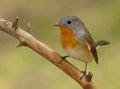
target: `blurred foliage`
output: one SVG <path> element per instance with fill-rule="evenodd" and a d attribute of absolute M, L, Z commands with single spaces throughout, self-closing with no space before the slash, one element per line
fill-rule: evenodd
<path fill-rule="evenodd" d="M 102 47 L 98 49 L 99 57 L 99 64 L 97 65 L 96 66 L 95 62 L 91 62 L 89 65 L 88 71 L 92 71 L 94 74 L 93 80 L 96 85 L 98 89 L 119 89 L 120 87 L 119 81 L 120 77 L 120 73 L 118 69 L 120 67 L 119 64 L 120 62 L 119 57 L 120 59 L 119 51 L 120 53 L 119 47 L 120 43 L 119 39 L 120 35 L 119 36 L 120 30 L 120 0 L 18 0 L 0 0 L 0 17 L 13 21 L 17 15 L 18 17 L 19 15 L 20 19 L 19 26 L 23 28 L 23 29 L 27 29 L 26 28 L 27 21 L 31 23 L 31 31 L 34 36 L 41 41 L 47 45 L 55 50 L 62 55 L 66 55 L 62 48 L 59 41 L 59 37 L 60 31 L 55 29 L 60 29 L 58 28 L 53 27 L 53 24 L 57 22 L 61 17 L 69 15 L 74 15 L 80 17 L 85 24 L 95 40 L 105 39 L 111 42 L 112 43 L 108 46 Z M 64 73 L 42 57 L 30 49 L 25 47 L 17 48 L 18 49 L 15 48 L 19 42 L 12 37 L 7 34 L 3 32 L 0 32 L 0 85 L 0 89 L 57 89 L 82 89 L 75 81 L 70 78 Z M 71 59 L 68 60 L 75 65 L 80 69 L 84 69 L 84 64 L 78 61 Z"/>

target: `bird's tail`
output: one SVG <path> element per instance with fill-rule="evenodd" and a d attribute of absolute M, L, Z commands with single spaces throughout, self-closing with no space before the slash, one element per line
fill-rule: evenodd
<path fill-rule="evenodd" d="M 95 44 L 96 48 L 100 48 L 98 47 L 106 45 L 110 44 L 110 42 L 103 40 L 102 40 L 95 42 Z"/>

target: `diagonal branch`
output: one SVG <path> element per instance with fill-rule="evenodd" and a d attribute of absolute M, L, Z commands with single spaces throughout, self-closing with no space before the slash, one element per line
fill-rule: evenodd
<path fill-rule="evenodd" d="M 12 23 L 12 22 L 5 20 L 1 18 L 0 19 L 0 30 L 5 32 L 11 35 L 20 41 L 20 45 L 19 43 L 18 47 L 19 45 L 28 47 L 32 49 L 42 56 L 44 57 L 58 67 L 63 71 L 77 82 L 84 88 L 82 89 L 96 89 L 96 88 L 93 82 L 91 81 L 87 81 L 85 77 L 81 80 L 80 78 L 83 74 L 82 72 L 72 65 L 72 64 L 65 60 L 66 61 L 62 61 L 60 64 L 59 61 L 60 61 L 62 57 L 56 52 L 55 51 L 44 44 L 42 43 L 31 35 L 31 34 L 25 31 L 21 28 L 17 26 L 18 20 L 18 18 L 16 18 L 15 22 Z"/>

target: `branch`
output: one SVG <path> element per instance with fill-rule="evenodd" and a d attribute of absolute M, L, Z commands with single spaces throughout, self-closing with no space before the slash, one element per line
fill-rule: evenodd
<path fill-rule="evenodd" d="M 80 79 L 83 74 L 83 73 L 70 63 L 67 61 L 66 60 L 61 62 L 60 64 L 59 61 L 60 61 L 62 57 L 56 52 L 52 49 L 47 46 L 39 41 L 35 38 L 29 33 L 25 31 L 21 28 L 17 26 L 17 24 L 19 19 L 17 16 L 14 22 L 12 22 L 8 21 L 1 18 L 0 19 L 0 30 L 5 32 L 11 35 L 20 41 L 20 44 L 16 47 L 24 46 L 28 47 L 35 51 L 42 56 L 51 62 L 58 67 L 63 71 L 77 82 L 84 88 L 82 89 L 96 89 L 96 88 L 93 82 L 91 81 L 93 80 L 88 81 L 84 75 L 83 79 Z M 89 73 L 89 77 L 90 75 L 92 79 L 91 73 Z"/>

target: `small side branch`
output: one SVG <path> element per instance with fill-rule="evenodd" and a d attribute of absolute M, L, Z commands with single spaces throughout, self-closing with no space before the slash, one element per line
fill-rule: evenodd
<path fill-rule="evenodd" d="M 32 33 L 30 32 L 31 28 L 31 25 L 29 21 L 27 24 L 27 30 L 25 30 L 29 33 Z"/>
<path fill-rule="evenodd" d="M 12 27 L 15 31 L 18 27 L 18 25 L 19 17 L 16 17 L 16 18 L 12 25 Z"/>
<path fill-rule="evenodd" d="M 81 80 L 80 78 L 83 74 L 83 73 L 70 63 L 67 61 L 66 60 L 61 62 L 62 63 L 58 63 L 61 59 L 62 57 L 56 52 L 55 51 L 44 44 L 42 43 L 31 35 L 31 34 L 25 31 L 17 25 L 18 23 L 18 19 L 19 21 L 18 16 L 13 23 L 9 21 L 5 20 L 1 18 L 0 19 L 0 30 L 5 32 L 11 35 L 20 41 L 20 44 L 17 46 L 24 46 L 28 47 L 32 49 L 36 52 L 40 54 L 40 55 L 44 57 L 55 65 L 63 71 L 77 82 L 84 88 L 82 89 L 96 89 L 96 88 L 93 82 L 92 81 L 91 79 L 91 81 L 87 81 L 85 77 Z M 92 74 L 91 73 L 89 74 L 91 77 L 92 79 Z M 28 28 L 30 27 L 28 24 Z"/>

